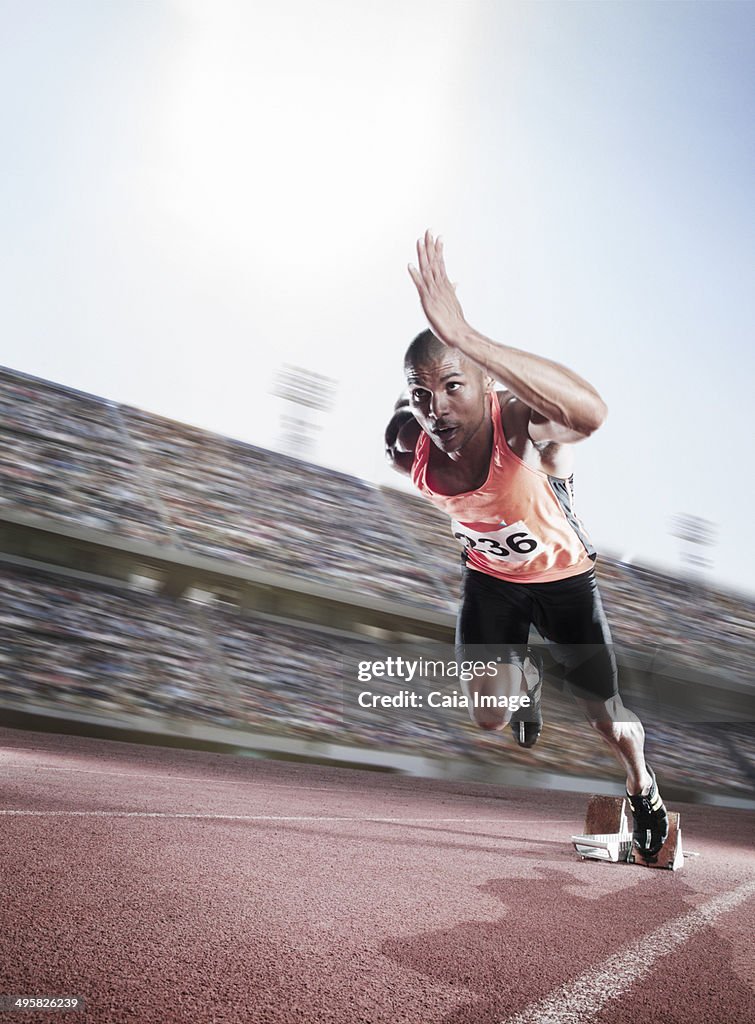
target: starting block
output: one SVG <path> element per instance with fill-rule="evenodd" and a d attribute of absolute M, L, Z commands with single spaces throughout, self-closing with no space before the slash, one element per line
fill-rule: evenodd
<path fill-rule="evenodd" d="M 684 858 L 679 813 L 669 811 L 669 835 L 664 845 L 654 859 L 646 860 L 633 848 L 632 831 L 628 821 L 625 799 L 620 797 L 592 796 L 588 805 L 583 834 L 570 837 L 578 854 L 584 859 L 593 859 L 614 862 L 633 863 L 648 867 L 675 870 L 682 868 Z"/>

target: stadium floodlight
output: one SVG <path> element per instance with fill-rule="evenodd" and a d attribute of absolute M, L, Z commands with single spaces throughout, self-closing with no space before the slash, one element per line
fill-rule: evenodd
<path fill-rule="evenodd" d="M 682 541 L 681 559 L 684 566 L 693 571 L 711 569 L 713 565 L 712 559 L 708 558 L 706 552 L 711 550 L 715 545 L 718 533 L 718 528 L 716 524 L 700 517 L 689 514 L 678 514 L 672 517 L 670 533 Z"/>
<path fill-rule="evenodd" d="M 289 412 L 281 414 L 281 447 L 289 454 L 299 458 L 308 458 L 314 453 L 316 433 L 322 428 L 316 421 L 317 415 L 330 412 L 333 407 L 337 386 L 336 380 L 310 370 L 285 363 L 279 370 L 271 392 L 274 396 L 283 399 Z"/>
<path fill-rule="evenodd" d="M 296 405 L 322 412 L 331 412 L 334 402 L 337 385 L 336 380 L 307 369 L 285 363 L 279 371 L 273 387 L 272 394 Z"/>

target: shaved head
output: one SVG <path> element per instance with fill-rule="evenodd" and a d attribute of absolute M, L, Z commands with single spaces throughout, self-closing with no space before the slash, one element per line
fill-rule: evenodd
<path fill-rule="evenodd" d="M 451 354 L 452 350 L 433 334 L 431 330 L 427 329 L 416 336 L 407 349 L 404 358 L 405 369 L 413 366 L 433 364 L 446 358 Z"/>
<path fill-rule="evenodd" d="M 409 406 L 416 420 L 435 445 L 452 458 L 458 458 L 463 447 L 483 431 L 492 431 L 488 394 L 493 382 L 478 365 L 468 358 L 458 349 L 446 345 L 430 330 L 425 330 L 414 338 L 405 354 L 404 367 L 409 397 Z"/>
<path fill-rule="evenodd" d="M 427 329 L 416 336 L 407 349 L 404 358 L 404 371 L 409 378 L 413 369 L 421 367 L 429 367 L 452 362 L 471 376 L 483 378 L 484 374 L 476 364 L 469 360 L 459 351 L 448 346 L 437 337 L 431 330 Z"/>

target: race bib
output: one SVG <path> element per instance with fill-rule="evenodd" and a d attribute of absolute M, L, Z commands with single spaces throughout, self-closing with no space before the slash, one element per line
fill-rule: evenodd
<path fill-rule="evenodd" d="M 523 521 L 490 529 L 482 533 L 454 520 L 452 524 L 453 536 L 468 550 L 473 550 L 488 557 L 515 562 L 525 562 L 535 557 L 543 551 L 543 544 L 529 530 Z"/>

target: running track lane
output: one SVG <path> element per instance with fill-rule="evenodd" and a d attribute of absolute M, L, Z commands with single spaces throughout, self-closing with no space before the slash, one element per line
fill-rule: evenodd
<path fill-rule="evenodd" d="M 755 813 L 681 806 L 685 845 L 702 855 L 675 873 L 579 861 L 567 840 L 582 825 L 585 796 L 460 784 L 0 729 L 0 864 L 4 891 L 0 935 L 0 994 L 76 994 L 86 999 L 86 1013 L 3 1014 L 1 1020 L 91 1022 L 345 1022 L 425 1024 L 634 1024 L 638 1021 L 736 1024 L 755 1020 L 755 860 L 752 847 Z"/>

